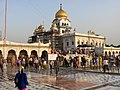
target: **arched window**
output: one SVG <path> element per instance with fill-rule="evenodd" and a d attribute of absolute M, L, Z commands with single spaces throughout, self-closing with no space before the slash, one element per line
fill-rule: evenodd
<path fill-rule="evenodd" d="M 98 44 L 99 43 L 96 43 L 96 47 Z"/>
<path fill-rule="evenodd" d="M 83 43 L 85 42 L 81 42 L 81 45 L 85 44 Z"/>
<path fill-rule="evenodd" d="M 78 46 L 80 44 L 80 40 L 78 40 L 77 42 Z"/>
<path fill-rule="evenodd" d="M 105 55 L 107 55 L 107 51 L 105 51 Z"/>
<path fill-rule="evenodd" d="M 62 33 L 64 33 L 64 30 L 62 30 Z"/>
<path fill-rule="evenodd" d="M 74 45 L 74 41 L 72 41 L 72 45 Z"/>
<path fill-rule="evenodd" d="M 116 51 L 116 54 L 118 54 L 118 51 Z"/>
<path fill-rule="evenodd" d="M 112 54 L 114 55 L 115 53 L 113 50 Z"/>
<path fill-rule="evenodd" d="M 88 41 L 85 43 L 88 44 Z"/>
<path fill-rule="evenodd" d="M 69 42 L 67 42 L 67 46 L 69 46 Z"/>
<path fill-rule="evenodd" d="M 111 52 L 109 50 L 109 56 L 111 56 Z"/>
<path fill-rule="evenodd" d="M 99 47 L 101 47 L 101 43 L 99 43 Z"/>

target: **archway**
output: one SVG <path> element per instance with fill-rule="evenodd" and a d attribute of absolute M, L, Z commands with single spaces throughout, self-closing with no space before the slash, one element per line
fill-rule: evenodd
<path fill-rule="evenodd" d="M 105 51 L 105 55 L 107 55 L 107 51 Z"/>
<path fill-rule="evenodd" d="M 111 56 L 111 52 L 109 50 L 109 56 Z"/>
<path fill-rule="evenodd" d="M 48 64 L 48 52 L 45 50 L 43 51 L 42 52 L 41 58 L 45 58 L 43 59 L 46 60 Z"/>
<path fill-rule="evenodd" d="M 113 50 L 112 55 L 115 55 L 115 52 Z"/>
<path fill-rule="evenodd" d="M 19 54 L 19 58 L 27 58 L 28 56 L 27 51 L 25 50 L 21 50 Z"/>
<path fill-rule="evenodd" d="M 1 49 L 0 52 L 0 59 L 4 58 L 3 57 Z"/>
<path fill-rule="evenodd" d="M 34 58 L 37 57 L 38 57 L 37 52 L 36 50 L 32 50 L 31 53 L 30 57 Z"/>
<path fill-rule="evenodd" d="M 16 59 L 17 59 L 16 54 L 17 53 L 13 50 L 9 50 L 8 52 L 7 59 L 8 63 L 10 63 L 14 64 Z"/>

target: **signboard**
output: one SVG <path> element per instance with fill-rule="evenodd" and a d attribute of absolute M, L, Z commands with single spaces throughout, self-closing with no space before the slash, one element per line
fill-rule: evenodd
<path fill-rule="evenodd" d="M 58 55 L 56 54 L 48 54 L 48 60 L 56 60 L 56 59 Z"/>

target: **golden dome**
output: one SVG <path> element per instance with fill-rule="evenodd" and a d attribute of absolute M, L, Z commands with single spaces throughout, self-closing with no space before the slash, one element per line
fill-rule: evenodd
<path fill-rule="evenodd" d="M 41 25 L 37 28 L 40 29 L 44 29 L 44 25 Z"/>
<path fill-rule="evenodd" d="M 67 18 L 67 13 L 63 10 L 62 9 L 62 4 L 60 4 L 60 10 L 56 13 L 55 17 L 58 18 Z"/>
<path fill-rule="evenodd" d="M 39 32 L 39 29 L 35 29 L 35 32 Z"/>
<path fill-rule="evenodd" d="M 56 28 L 56 24 L 54 22 L 52 25 L 52 28 Z"/>

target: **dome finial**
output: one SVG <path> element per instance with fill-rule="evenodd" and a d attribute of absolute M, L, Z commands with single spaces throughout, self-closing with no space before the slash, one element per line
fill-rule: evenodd
<path fill-rule="evenodd" d="M 62 2 L 60 5 L 60 9 L 62 9 Z"/>

